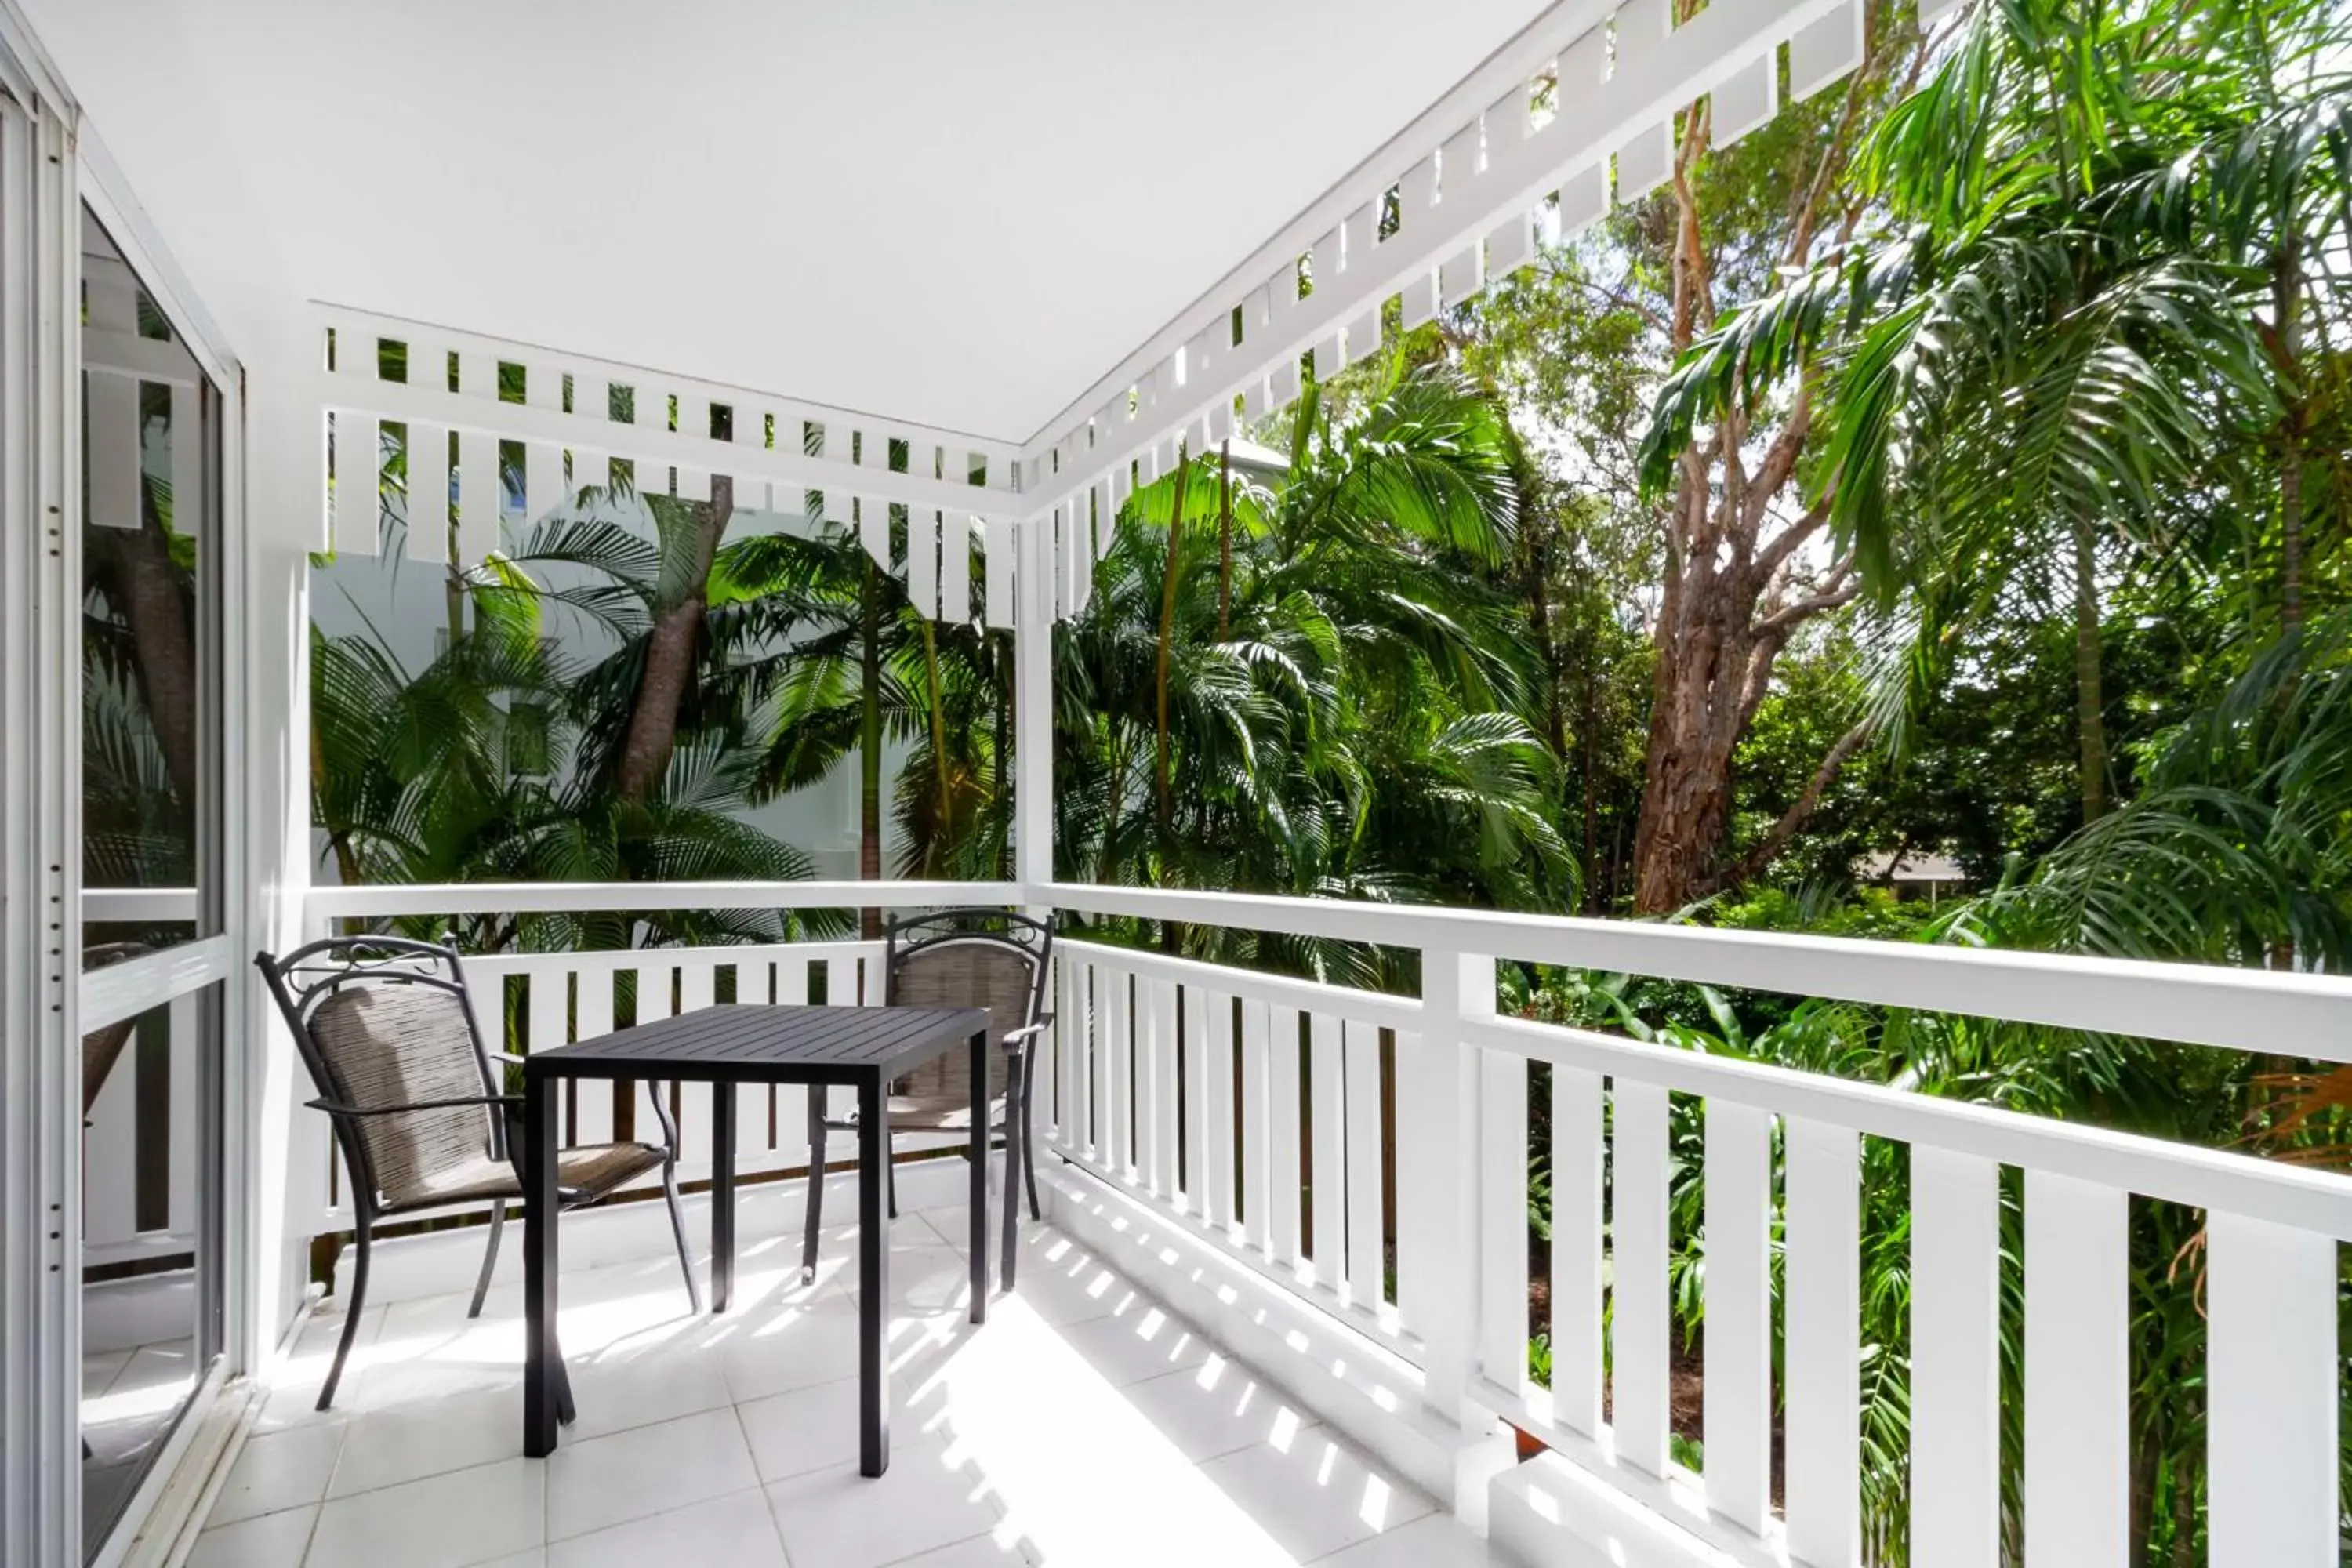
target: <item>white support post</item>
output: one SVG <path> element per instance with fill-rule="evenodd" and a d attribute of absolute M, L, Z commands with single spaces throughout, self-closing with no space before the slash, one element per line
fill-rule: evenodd
<path fill-rule="evenodd" d="M 1052 656 L 1054 596 L 1052 590 L 1053 539 L 1050 514 L 1026 520 L 1021 526 L 1016 578 L 1015 673 L 1016 702 L 1016 842 L 1019 879 L 1034 889 L 1053 880 Z"/>

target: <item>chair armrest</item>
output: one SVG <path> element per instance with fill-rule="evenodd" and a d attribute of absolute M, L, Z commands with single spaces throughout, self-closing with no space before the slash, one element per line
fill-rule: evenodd
<path fill-rule="evenodd" d="M 1007 1032 L 1001 1043 L 1004 1048 L 1011 1049 L 1028 1041 L 1052 1026 L 1055 1016 L 1050 1012 L 1041 1015 L 1036 1022 Z"/>
<path fill-rule="evenodd" d="M 520 1096 L 499 1095 L 452 1098 L 374 1108 L 362 1108 L 320 1099 L 305 1101 L 307 1106 L 333 1115 L 380 1116 L 437 1109 L 498 1106 L 519 1108 L 524 1103 Z"/>
<path fill-rule="evenodd" d="M 492 1059 L 518 1066 L 526 1066 L 528 1058 L 522 1056 L 500 1050 L 488 1050 L 486 1054 Z"/>

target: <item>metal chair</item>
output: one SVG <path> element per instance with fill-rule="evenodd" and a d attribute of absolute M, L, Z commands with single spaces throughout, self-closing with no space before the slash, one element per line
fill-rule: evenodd
<path fill-rule="evenodd" d="M 351 1184 L 356 1252 L 352 1293 L 338 1348 L 316 1408 L 329 1409 L 353 1341 L 367 1287 L 373 1227 L 380 1219 L 466 1202 L 491 1201 L 488 1247 L 467 1316 L 478 1317 L 491 1280 L 509 1204 L 521 1201 L 525 1189 L 519 1163 L 520 1096 L 506 1094 L 490 1062 L 520 1063 L 522 1058 L 486 1047 L 455 946 L 373 934 L 310 943 L 280 959 L 264 951 L 255 960 L 321 1097 L 307 1103 L 330 1115 Z M 698 1315 L 702 1301 L 690 1259 L 676 1176 L 677 1130 L 657 1085 L 651 1098 L 665 1142 L 588 1145 L 562 1150 L 557 1155 L 560 1208 L 596 1203 L 644 1173 L 659 1167 L 689 1300 Z"/>
<path fill-rule="evenodd" d="M 952 909 L 894 921 L 886 930 L 884 1005 L 984 1008 L 990 1014 L 992 1126 L 1004 1132 L 1003 1279 L 1013 1284 L 1016 1232 L 1016 1167 L 1024 1179 L 1033 1219 L 1041 1217 L 1029 1128 L 1036 1041 L 1053 1019 L 1044 1009 L 1053 933 L 1045 921 L 998 909 Z M 891 1134 L 969 1132 L 971 1122 L 969 1053 L 955 1047 L 894 1085 L 886 1108 Z M 828 1131 L 856 1131 L 856 1116 L 831 1117 L 822 1090 L 812 1092 L 809 1103 L 810 1169 L 803 1254 L 803 1281 L 814 1279 Z M 889 1214 L 896 1218 L 894 1162 L 889 1170 Z"/>

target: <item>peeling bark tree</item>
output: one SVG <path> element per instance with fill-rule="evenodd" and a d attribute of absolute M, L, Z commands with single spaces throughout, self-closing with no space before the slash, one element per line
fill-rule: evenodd
<path fill-rule="evenodd" d="M 687 692 L 697 678 L 697 657 L 707 604 L 709 573 L 732 510 L 732 481 L 727 476 L 713 476 L 710 501 L 675 503 L 663 525 L 665 568 L 677 574 L 659 595 L 646 639 L 644 666 L 623 740 L 615 774 L 616 790 L 625 799 L 641 803 L 651 799 L 661 785 L 671 757 Z"/>
<path fill-rule="evenodd" d="M 1851 555 L 1820 569 L 1809 563 L 1806 545 L 1822 536 L 1830 517 L 1827 500 L 1798 511 L 1789 492 L 1810 434 L 1817 385 L 1808 374 L 1769 440 L 1736 413 L 1681 453 L 1676 487 L 1662 520 L 1665 550 L 1662 596 L 1652 635 L 1656 651 L 1643 790 L 1634 847 L 1633 900 L 1636 913 L 1666 913 L 1759 872 L 1807 821 L 1828 786 L 1869 735 L 1859 724 L 1839 740 L 1784 816 L 1737 860 L 1727 859 L 1736 751 L 1769 689 L 1777 658 L 1801 626 L 1850 602 L 1860 590 Z M 1672 187 L 1675 214 L 1668 334 L 1677 358 L 1717 316 L 1713 245 L 1695 176 L 1708 150 L 1708 109 L 1699 105 L 1683 116 Z M 1796 207 L 1783 264 L 1801 268 L 1812 260 L 1825 221 L 1849 239 L 1862 210 L 1853 200 L 1833 207 L 1880 61 L 1879 17 L 1874 9 L 1871 44 Z"/>

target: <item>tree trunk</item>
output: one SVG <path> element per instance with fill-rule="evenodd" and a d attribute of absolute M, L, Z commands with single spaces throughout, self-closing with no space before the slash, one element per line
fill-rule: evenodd
<path fill-rule="evenodd" d="M 2108 752 L 2104 723 L 2101 616 L 2096 576 L 2096 537 L 2092 523 L 2077 518 L 2073 524 L 2075 642 L 2074 659 L 2079 740 L 2079 782 L 2083 817 L 2086 825 L 2105 816 L 2109 808 L 2107 787 Z"/>
<path fill-rule="evenodd" d="M 1234 521 L 1229 439 L 1220 446 L 1220 556 L 1217 640 L 1221 643 L 1229 640 L 1233 567 L 1233 529 Z"/>
<path fill-rule="evenodd" d="M 139 686 L 177 801 L 192 819 L 199 808 L 200 776 L 195 644 L 187 593 L 153 500 L 142 485 L 142 520 L 138 530 L 113 533 L 110 595 L 131 629 Z"/>
<path fill-rule="evenodd" d="M 1164 837 L 1172 815 L 1168 689 L 1174 622 L 1181 530 L 1190 468 L 1181 446 L 1172 492 L 1155 665 L 1156 801 L 1158 823 Z"/>
<path fill-rule="evenodd" d="M 2273 360 L 2284 408 L 2280 423 L 2279 486 L 2282 550 L 2282 627 L 2291 633 L 2301 627 L 2305 617 L 2303 588 L 2304 544 L 2304 424 L 2309 414 L 2301 381 L 2299 314 L 2302 300 L 2302 272 L 2299 237 L 2291 231 L 2273 264 L 2274 329 Z"/>
<path fill-rule="evenodd" d="M 712 563 L 732 510 L 732 480 L 725 476 L 714 476 L 709 503 L 686 503 L 679 509 L 688 528 L 689 579 L 677 597 L 656 612 L 647 639 L 644 666 L 623 745 L 616 781 L 619 795 L 638 804 L 652 799 L 662 784 L 675 744 L 679 718 L 689 688 L 698 677 L 697 658 Z"/>
<path fill-rule="evenodd" d="M 878 568 L 869 553 L 863 560 L 861 663 L 860 814 L 859 879 L 870 882 L 882 880 L 880 653 L 881 591 Z M 861 932 L 866 940 L 877 940 L 881 934 L 881 910 L 869 906 L 861 911 Z"/>

